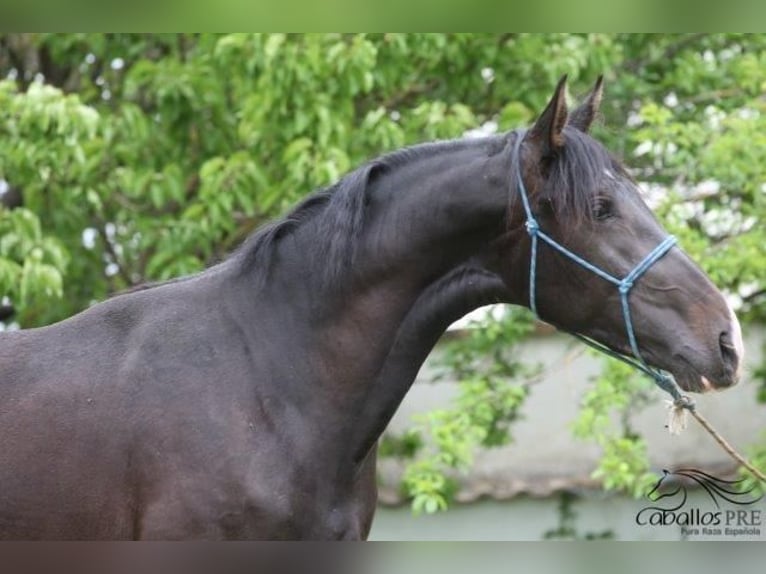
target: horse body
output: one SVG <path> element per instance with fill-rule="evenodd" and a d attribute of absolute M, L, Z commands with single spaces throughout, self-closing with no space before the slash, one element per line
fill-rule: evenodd
<path fill-rule="evenodd" d="M 326 486 L 337 485 L 336 477 L 318 474 L 322 453 L 294 437 L 313 436 L 311 427 L 277 391 L 280 384 L 288 385 L 291 378 L 307 377 L 307 368 L 290 361 L 282 374 L 260 358 L 272 352 L 261 340 L 246 339 L 240 318 L 229 314 L 221 276 L 211 280 L 204 276 L 190 281 L 117 297 L 52 327 L 6 334 L 0 352 L 0 370 L 4 399 L 0 411 L 0 437 L 15 448 L 0 450 L 0 535 L 4 538 L 185 538 L 254 537 L 267 530 L 274 537 L 338 538 L 341 523 L 305 529 L 307 508 L 325 517 L 324 509 L 342 503 Z"/>
<path fill-rule="evenodd" d="M 523 171 L 540 218 L 558 238 L 572 231 L 545 211 L 550 147 L 566 139 L 576 153 L 602 153 L 578 125 L 563 127 L 561 86 L 533 130 L 474 140 L 422 146 L 364 165 L 327 192 L 310 198 L 286 220 L 257 234 L 228 260 L 200 275 L 120 295 L 57 325 L 2 335 L 0 342 L 0 538 L 87 539 L 148 538 L 308 538 L 315 539 L 366 538 L 376 502 L 375 444 L 438 338 L 452 321 L 487 302 L 525 303 L 529 296 L 526 271 L 530 251 L 520 210 L 513 208 L 511 146 L 524 136 L 527 162 L 514 168 Z M 635 289 L 636 331 L 646 358 L 661 367 L 675 369 L 679 360 L 696 368 L 695 375 L 679 381 L 688 390 L 705 390 L 701 377 L 723 387 L 733 383 L 741 354 L 729 310 L 711 283 L 676 251 L 647 273 Z M 568 330 L 585 333 L 620 351 L 626 347 L 619 308 L 612 293 L 550 253 L 540 259 L 538 272 L 555 275 L 562 289 L 539 288 L 543 316 Z M 604 248 L 585 236 L 577 247 L 613 269 L 631 268 L 662 232 L 646 208 L 595 160 L 587 170 L 565 165 L 561 177 L 570 185 L 585 173 L 588 187 L 609 185 L 616 205 L 639 210 L 630 238 L 618 227 L 599 227 L 615 244 Z M 675 321 L 658 322 L 651 311 L 676 309 Z M 667 288 L 678 283 L 678 274 L 694 278 L 688 291 Z M 677 360 L 667 341 L 678 341 L 681 332 L 684 345 Z M 593 96 L 573 116 L 579 123 L 593 104 Z M 589 296 L 576 303 L 561 295 L 571 290 Z M 598 224 L 588 219 L 580 229 L 593 232 Z"/>

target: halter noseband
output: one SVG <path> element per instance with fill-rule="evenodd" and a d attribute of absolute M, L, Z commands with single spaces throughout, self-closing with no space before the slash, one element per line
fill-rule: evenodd
<path fill-rule="evenodd" d="M 522 133 L 518 133 L 513 152 L 513 160 L 517 167 L 516 175 L 518 188 L 526 215 L 525 227 L 531 240 L 531 254 L 529 284 L 530 309 L 537 317 L 536 292 L 536 274 L 538 239 L 540 239 L 569 259 L 616 286 L 619 290 L 623 317 L 629 342 L 634 358 L 628 357 L 611 349 L 605 345 L 578 333 L 571 333 L 576 337 L 597 350 L 624 362 L 652 377 L 657 385 L 668 393 L 677 401 L 681 400 L 682 396 L 672 376 L 649 366 L 641 355 L 634 330 L 629 303 L 629 294 L 634 284 L 648 269 L 668 252 L 677 242 L 676 237 L 669 235 L 658 245 L 622 279 L 617 278 L 569 250 L 542 231 L 531 209 L 527 193 L 523 181 L 521 159 L 521 143 L 524 138 Z"/>

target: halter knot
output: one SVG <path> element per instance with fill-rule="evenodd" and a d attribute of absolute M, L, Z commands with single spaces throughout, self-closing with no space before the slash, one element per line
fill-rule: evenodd
<path fill-rule="evenodd" d="M 618 289 L 620 293 L 624 295 L 628 293 L 632 287 L 633 285 L 633 281 L 627 281 L 623 280 L 619 285 Z"/>
<path fill-rule="evenodd" d="M 685 395 L 681 395 L 673 401 L 673 407 L 681 409 L 685 409 L 689 411 L 695 411 L 696 405 L 694 401 L 689 397 Z"/>
<path fill-rule="evenodd" d="M 532 219 L 528 219 L 525 225 L 528 234 L 532 237 L 536 236 L 539 230 L 539 226 L 536 220 Z"/>

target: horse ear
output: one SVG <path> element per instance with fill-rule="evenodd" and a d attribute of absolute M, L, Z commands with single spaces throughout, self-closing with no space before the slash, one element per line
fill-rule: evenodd
<path fill-rule="evenodd" d="M 567 122 L 566 87 L 567 76 L 565 74 L 559 81 L 555 91 L 549 103 L 527 135 L 528 140 L 538 147 L 542 157 L 548 157 L 564 146 L 565 141 L 563 130 Z"/>
<path fill-rule="evenodd" d="M 569 123 L 574 127 L 582 132 L 587 133 L 599 109 L 603 93 L 603 75 L 600 75 L 593 89 L 580 106 L 575 109 L 570 116 Z"/>

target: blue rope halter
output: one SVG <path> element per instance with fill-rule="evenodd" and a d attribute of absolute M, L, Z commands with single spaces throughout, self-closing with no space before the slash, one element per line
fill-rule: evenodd
<path fill-rule="evenodd" d="M 649 366 L 641 355 L 634 330 L 629 303 L 629 294 L 635 282 L 656 262 L 661 258 L 678 242 L 671 234 L 658 245 L 622 279 L 617 278 L 582 258 L 554 240 L 541 229 L 531 209 L 521 173 L 520 153 L 523 134 L 518 134 L 514 148 L 514 161 L 518 167 L 517 172 L 517 184 L 526 215 L 525 227 L 531 239 L 531 254 L 529 284 L 530 309 L 537 317 L 536 292 L 536 274 L 538 243 L 539 238 L 562 254 L 603 279 L 615 285 L 619 290 L 623 317 L 630 346 L 634 357 L 629 357 L 614 351 L 605 345 L 578 333 L 571 333 L 577 338 L 599 351 L 624 362 L 643 372 L 652 378 L 659 387 L 669 393 L 677 403 L 688 408 L 693 408 L 693 403 L 683 396 L 671 375 Z"/>

